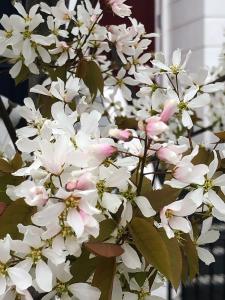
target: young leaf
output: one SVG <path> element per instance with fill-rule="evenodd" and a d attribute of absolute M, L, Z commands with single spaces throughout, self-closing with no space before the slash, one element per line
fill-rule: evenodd
<path fill-rule="evenodd" d="M 16 86 L 17 85 L 20 83 L 21 83 L 29 78 L 30 72 L 28 68 L 23 64 L 19 74 L 18 75 L 15 79 Z"/>
<path fill-rule="evenodd" d="M 4 173 L 12 173 L 14 170 L 13 166 L 6 160 L 2 158 L 0 160 L 0 171 Z"/>
<path fill-rule="evenodd" d="M 101 295 L 100 300 L 111 300 L 112 294 L 113 283 L 116 270 L 116 259 L 114 258 L 107 258 L 99 257 L 97 267 L 93 278 L 92 285 L 100 289 L 101 293 Z"/>
<path fill-rule="evenodd" d="M 176 240 L 169 241 L 165 239 L 162 233 L 161 233 L 154 227 L 153 223 L 145 219 L 139 218 L 135 218 L 130 224 L 129 228 L 134 239 L 136 246 L 141 253 L 145 258 L 148 263 L 149 263 L 160 272 L 166 276 L 171 282 L 176 289 L 178 287 L 181 275 L 181 257 Z M 173 254 L 173 247 L 176 248 L 175 249 Z M 178 266 L 175 265 L 178 264 Z"/>
<path fill-rule="evenodd" d="M 78 77 L 82 79 L 87 87 L 89 88 L 90 92 L 94 99 L 96 96 L 98 91 L 98 89 L 102 95 L 103 93 L 104 85 L 104 81 L 101 70 L 97 64 L 93 61 L 89 61 L 81 60 L 81 61 L 78 66 L 77 71 L 76 73 Z"/>
<path fill-rule="evenodd" d="M 120 245 L 113 244 L 107 243 L 89 242 L 85 244 L 85 247 L 92 253 L 98 256 L 107 257 L 107 258 L 116 257 L 122 255 L 124 251 Z"/>
<path fill-rule="evenodd" d="M 73 282 L 86 282 L 93 273 L 97 266 L 97 259 L 96 257 L 89 259 L 90 254 L 87 250 L 83 249 L 82 248 L 82 253 L 80 257 L 76 259 L 76 261 L 71 264 L 71 270 L 70 268 L 71 273 L 73 276 Z"/>
<path fill-rule="evenodd" d="M 188 265 L 188 268 L 190 280 L 193 280 L 199 273 L 199 261 L 197 251 L 195 246 L 193 242 L 188 234 L 184 234 L 182 235 L 183 241 L 183 252 L 185 257 L 186 257 Z"/>
<path fill-rule="evenodd" d="M 112 233 L 115 229 L 117 225 L 115 221 L 111 219 L 107 219 L 100 222 L 100 229 L 99 236 L 95 239 L 93 240 L 97 241 L 102 242 L 108 239 Z"/>

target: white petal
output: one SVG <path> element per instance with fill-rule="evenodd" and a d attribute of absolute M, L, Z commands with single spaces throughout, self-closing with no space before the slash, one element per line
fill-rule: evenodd
<path fill-rule="evenodd" d="M 68 225 L 72 227 L 72 228 L 76 234 L 78 238 L 81 237 L 84 231 L 84 224 L 82 219 L 80 215 L 76 209 L 70 209 L 67 218 Z"/>
<path fill-rule="evenodd" d="M 224 83 L 218 83 L 220 82 L 213 84 L 209 84 L 205 86 L 204 86 L 200 89 L 204 92 L 209 93 L 213 93 L 220 90 L 224 90 Z"/>
<path fill-rule="evenodd" d="M 213 180 L 213 184 L 216 186 L 225 186 L 225 174 L 222 175 Z"/>
<path fill-rule="evenodd" d="M 156 213 L 154 209 L 152 207 L 149 201 L 146 197 L 140 196 L 136 198 L 136 203 L 139 208 L 144 216 L 147 217 L 151 217 L 155 215 Z"/>
<path fill-rule="evenodd" d="M 213 255 L 206 249 L 199 247 L 197 247 L 197 252 L 200 260 L 202 260 L 206 265 L 210 265 L 211 263 L 215 262 L 215 259 Z"/>
<path fill-rule="evenodd" d="M 213 160 L 210 164 L 209 167 L 209 171 L 207 175 L 207 176 L 210 180 L 216 171 L 218 166 L 218 160 L 217 156 L 216 151 L 213 151 L 214 155 L 214 159 Z M 214 183 L 215 185 L 215 182 Z"/>
<path fill-rule="evenodd" d="M 206 105 L 208 105 L 210 102 L 210 98 L 209 94 L 203 94 L 199 96 L 198 96 L 192 100 L 188 103 L 188 107 L 192 109 L 203 107 Z"/>
<path fill-rule="evenodd" d="M 36 267 L 35 274 L 36 272 L 36 280 L 37 284 L 42 290 L 46 292 L 50 292 L 52 289 L 52 281 L 53 279 L 52 272 L 49 266 L 42 260 L 41 260 L 37 262 Z"/>
<path fill-rule="evenodd" d="M 0 275 L 0 295 L 4 295 L 6 290 L 6 278 Z"/>
<path fill-rule="evenodd" d="M 215 191 L 211 190 L 209 190 L 208 194 L 208 198 L 209 200 L 212 204 L 220 213 L 224 214 L 225 212 L 225 202 L 217 195 Z"/>
<path fill-rule="evenodd" d="M 12 78 L 16 78 L 19 74 L 21 70 L 22 66 L 22 62 L 20 59 L 10 70 L 9 72 Z"/>
<path fill-rule="evenodd" d="M 194 98 L 194 97 L 198 91 L 198 88 L 195 86 L 191 86 L 186 92 L 184 96 L 184 101 L 186 102 Z"/>
<path fill-rule="evenodd" d="M 91 285 L 84 283 L 76 283 L 69 286 L 69 289 L 74 295 L 76 297 L 80 300 L 97 300 L 100 298 L 101 292 L 96 288 L 91 286 Z"/>
<path fill-rule="evenodd" d="M 182 122 L 185 128 L 186 126 L 188 129 L 192 128 L 193 124 L 190 116 L 188 112 L 187 111 L 183 111 L 182 114 Z"/>
<path fill-rule="evenodd" d="M 175 230 L 179 230 L 183 232 L 187 233 L 191 231 L 191 228 L 189 223 L 187 219 L 180 217 L 174 217 L 169 220 L 169 225 Z"/>
<path fill-rule="evenodd" d="M 139 258 L 139 257 L 134 249 L 128 244 L 124 244 L 122 247 L 124 250 L 124 252 L 121 256 L 123 262 L 128 268 L 133 269 L 140 269 L 141 267 L 141 262 Z"/>
<path fill-rule="evenodd" d="M 105 193 L 104 194 L 102 200 L 102 206 L 108 210 L 113 213 L 116 213 L 121 205 L 122 202 L 119 196 L 115 194 Z"/>
<path fill-rule="evenodd" d="M 174 51 L 173 54 L 172 61 L 173 65 L 178 66 L 180 65 L 181 61 L 181 51 L 182 50 L 178 49 Z"/>
<path fill-rule="evenodd" d="M 197 244 L 200 245 L 211 243 L 213 243 L 219 239 L 220 235 L 219 231 L 211 230 L 207 232 L 199 237 L 197 241 Z"/>
<path fill-rule="evenodd" d="M 125 292 L 124 295 L 123 300 L 138 300 L 138 296 L 139 295 L 135 294 L 129 292 Z"/>
<path fill-rule="evenodd" d="M 10 278 L 14 284 L 15 284 L 17 288 L 21 290 L 25 290 L 26 289 L 32 285 L 32 278 L 30 274 L 28 272 L 21 268 L 16 267 L 12 267 L 8 269 L 8 273 Z"/>

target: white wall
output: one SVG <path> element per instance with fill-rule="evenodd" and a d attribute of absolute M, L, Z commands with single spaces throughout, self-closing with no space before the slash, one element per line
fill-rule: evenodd
<path fill-rule="evenodd" d="M 160 10 L 161 12 L 162 35 L 161 42 L 161 49 L 166 51 L 167 55 L 171 54 L 171 51 L 179 47 L 187 52 L 190 48 L 193 52 L 190 62 L 190 68 L 195 69 L 201 66 L 212 66 L 217 65 L 222 45 L 225 40 L 224 34 L 225 30 L 225 0 L 155 0 L 157 9 L 161 6 Z"/>

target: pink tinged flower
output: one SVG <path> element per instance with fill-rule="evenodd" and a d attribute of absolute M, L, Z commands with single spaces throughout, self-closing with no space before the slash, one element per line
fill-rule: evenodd
<path fill-rule="evenodd" d="M 181 154 L 186 151 L 187 151 L 188 148 L 187 145 L 178 145 L 180 146 L 174 145 L 169 145 L 165 147 L 162 147 L 156 152 L 157 156 L 160 160 L 164 161 L 167 163 L 172 164 L 176 164 L 180 161 L 181 157 Z"/>
<path fill-rule="evenodd" d="M 170 118 L 174 115 L 177 110 L 177 101 L 175 100 L 169 100 L 165 103 L 163 111 L 160 116 L 161 120 L 162 121 L 166 123 L 168 122 Z"/>
<path fill-rule="evenodd" d="M 32 187 L 29 192 L 31 200 L 30 203 L 30 205 L 34 206 L 38 206 L 43 205 L 47 202 L 48 198 L 48 195 L 45 188 L 42 186 L 34 186 L 36 187 Z"/>
<path fill-rule="evenodd" d="M 93 154 L 104 159 L 109 157 L 116 153 L 118 150 L 115 146 L 108 144 L 97 144 L 92 146 L 92 150 Z"/>
<path fill-rule="evenodd" d="M 164 132 L 168 130 L 168 127 L 163 121 L 162 122 L 160 117 L 155 116 L 153 117 L 152 117 L 147 120 L 146 131 L 149 138 L 155 139 Z"/>
<path fill-rule="evenodd" d="M 131 131 L 131 130 L 128 129 L 122 130 L 116 128 L 109 130 L 109 135 L 113 138 L 124 141 L 127 142 L 125 141 L 130 141 L 132 139 L 133 135 Z"/>
<path fill-rule="evenodd" d="M 92 180 L 92 174 L 88 173 L 81 175 L 78 179 L 73 181 L 69 181 L 66 185 L 66 189 L 67 191 L 82 190 L 80 191 L 90 190 L 94 188 L 95 186 Z"/>
<path fill-rule="evenodd" d="M 177 167 L 175 170 L 174 175 L 173 173 L 174 178 L 182 182 L 188 184 L 192 184 L 190 183 L 196 184 L 203 185 L 205 181 L 205 177 L 203 177 L 207 174 L 208 170 L 208 167 L 205 165 L 204 164 L 194 165 L 190 162 L 181 162 Z"/>
<path fill-rule="evenodd" d="M 123 18 L 123 17 L 130 16 L 131 14 L 131 9 L 130 9 L 131 7 L 123 3 L 127 0 L 106 0 L 106 3 L 111 6 L 112 11 L 117 15 Z"/>

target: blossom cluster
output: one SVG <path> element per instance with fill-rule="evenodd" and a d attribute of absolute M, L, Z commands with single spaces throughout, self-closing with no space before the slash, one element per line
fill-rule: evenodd
<path fill-rule="evenodd" d="M 143 25 L 131 17 L 131 7 L 125 4 L 125 0 L 105 0 L 106 6 L 121 17 L 129 17 L 130 26 L 122 25 L 101 26 L 103 13 L 99 1 L 94 8 L 89 0 L 82 1 L 74 10 L 67 8 L 64 0 L 60 0 L 55 7 L 51 7 L 44 3 L 33 6 L 28 13 L 20 3 L 15 3 L 17 15 L 3 16 L 0 22 L 4 29 L 0 31 L 0 54 L 12 64 L 10 75 L 18 81 L 23 80 L 26 74 L 41 74 L 42 81 L 30 88 L 31 97 L 25 99 L 19 110 L 27 125 L 17 130 L 16 157 L 20 157 L 21 164 L 15 169 L 15 158 L 3 156 L 0 163 L 1 178 L 8 172 L 19 184 L 7 184 L 6 194 L 11 200 L 1 212 L 0 223 L 17 214 L 24 214 L 20 206 L 29 208 L 29 219 L 27 223 L 27 210 L 17 226 L 18 234 L 10 232 L 0 240 L 0 299 L 33 299 L 31 286 L 39 293 L 43 295 L 42 299 L 67 299 L 160 300 L 159 288 L 165 284 L 165 278 L 169 279 L 177 290 L 181 281 L 182 263 L 190 270 L 186 277 L 192 279 L 194 266 L 187 263 L 198 258 L 208 264 L 214 262 L 214 256 L 202 245 L 215 242 L 219 237 L 219 232 L 211 228 L 214 220 L 225 221 L 225 178 L 222 160 L 225 154 L 222 133 L 213 136 L 215 143 L 196 140 L 198 128 L 204 131 L 204 110 L 210 108 L 215 92 L 224 92 L 224 84 L 212 81 L 208 70 L 202 70 L 196 74 L 190 74 L 186 68 L 191 52 L 183 60 L 180 48 L 174 51 L 171 63 L 167 63 L 162 53 L 151 54 L 148 49 L 155 34 L 147 34 Z"/>

